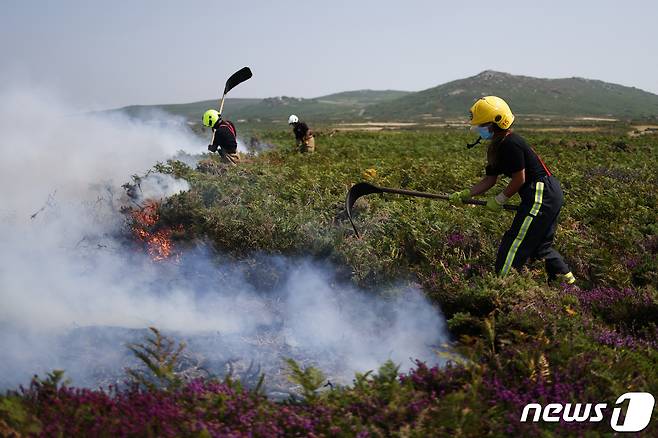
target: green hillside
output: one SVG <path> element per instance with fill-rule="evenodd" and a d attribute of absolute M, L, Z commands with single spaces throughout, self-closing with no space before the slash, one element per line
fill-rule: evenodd
<path fill-rule="evenodd" d="M 391 101 L 396 99 L 413 93 L 412 92 L 395 90 L 374 90 L 366 89 L 364 90 L 359 90 L 337 93 L 316 98 L 319 102 L 340 103 L 361 106 Z"/>
<path fill-rule="evenodd" d="M 196 120 L 200 118 L 204 111 L 210 108 L 216 108 L 219 104 L 219 99 L 180 104 L 143 105 L 134 105 L 118 109 L 117 111 L 124 112 L 131 116 L 138 116 L 153 110 L 162 110 L 175 115 L 182 116 L 190 120 Z M 226 113 L 239 111 L 243 108 L 259 103 L 262 99 L 236 98 L 228 98 L 225 104 L 227 108 Z"/>
<path fill-rule="evenodd" d="M 235 106 L 231 103 L 227 103 L 225 112 L 227 116 L 235 120 L 244 119 L 252 121 L 260 119 L 269 120 L 286 120 L 290 114 L 298 114 L 306 120 L 319 121 L 335 121 L 348 120 L 361 117 L 365 108 L 370 105 L 392 101 L 409 93 L 408 92 L 393 90 L 356 90 L 358 91 L 343 92 L 310 99 L 284 96 L 266 98 L 258 101 L 252 101 L 247 104 Z"/>
<path fill-rule="evenodd" d="M 360 116 L 364 108 L 370 105 L 391 101 L 408 94 L 410 92 L 394 90 L 359 90 L 333 94 L 309 99 L 284 96 L 273 97 L 262 99 L 243 99 L 226 98 L 224 113 L 227 118 L 234 120 L 244 119 L 249 121 L 266 120 L 287 120 L 289 115 L 295 113 L 301 115 L 306 120 L 348 120 Z M 153 109 L 161 110 L 184 117 L 192 121 L 199 119 L 201 114 L 209 108 L 216 108 L 218 104 L 218 99 L 182 104 L 172 104 L 145 106 L 139 105 L 131 106 L 119 109 L 133 116 L 139 116 Z"/>
<path fill-rule="evenodd" d="M 485 95 L 497 95 L 507 100 L 515 113 L 567 117 L 609 117 L 623 119 L 645 119 L 658 117 L 658 95 L 653 94 L 633 87 L 628 87 L 596 80 L 580 78 L 548 79 L 520 76 L 494 71 L 485 71 L 475 76 L 454 81 L 402 97 L 394 101 L 374 105 L 366 109 L 364 116 L 378 120 L 416 120 L 420 119 L 465 117 L 468 109 L 475 99 Z"/>
<path fill-rule="evenodd" d="M 309 99 L 285 96 L 280 96 L 261 99 L 227 99 L 224 112 L 227 118 L 252 122 L 285 121 L 290 114 L 298 114 L 302 119 L 314 122 L 407 121 L 427 121 L 451 119 L 466 119 L 468 109 L 476 99 L 484 95 L 497 95 L 507 100 L 516 114 L 545 116 L 553 119 L 587 117 L 610 118 L 625 120 L 658 120 L 658 95 L 635 88 L 595 80 L 580 78 L 549 79 L 520 76 L 488 70 L 475 76 L 450 82 L 420 92 L 410 92 L 394 90 L 360 90 L 344 92 Z M 205 110 L 219 105 L 217 99 L 183 104 L 126 107 L 120 110 L 136 116 L 141 112 L 158 109 L 196 121 Z"/>

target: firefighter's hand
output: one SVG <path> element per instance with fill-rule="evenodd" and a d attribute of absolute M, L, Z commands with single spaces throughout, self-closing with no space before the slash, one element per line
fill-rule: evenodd
<path fill-rule="evenodd" d="M 501 206 L 504 204 L 499 203 L 495 196 L 492 196 L 487 199 L 486 208 L 490 210 L 495 212 L 499 212 L 502 211 L 503 207 Z"/>
<path fill-rule="evenodd" d="M 470 198 L 470 189 L 465 189 L 461 191 L 459 191 L 454 193 L 449 196 L 449 200 L 452 204 L 456 204 L 461 203 Z"/>
<path fill-rule="evenodd" d="M 215 145 L 210 144 L 209 146 L 208 144 L 208 150 L 212 152 L 216 152 L 217 150 L 217 146 Z"/>

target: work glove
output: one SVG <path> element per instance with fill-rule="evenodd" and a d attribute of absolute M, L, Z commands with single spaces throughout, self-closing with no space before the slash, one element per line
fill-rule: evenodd
<path fill-rule="evenodd" d="M 466 200 L 470 198 L 470 189 L 463 189 L 465 190 L 459 191 L 454 193 L 449 196 L 449 201 L 453 204 L 457 204 Z"/>
<path fill-rule="evenodd" d="M 492 211 L 493 211 L 497 212 L 502 210 L 502 205 L 497 202 L 494 196 L 487 198 L 486 208 Z"/>
<path fill-rule="evenodd" d="M 216 152 L 217 150 L 217 146 L 215 145 L 210 144 L 209 146 L 208 144 L 208 150 L 212 152 Z"/>
<path fill-rule="evenodd" d="M 508 198 L 502 193 L 496 196 L 492 196 L 487 199 L 486 208 L 492 211 L 498 212 L 503 210 L 503 206 Z"/>

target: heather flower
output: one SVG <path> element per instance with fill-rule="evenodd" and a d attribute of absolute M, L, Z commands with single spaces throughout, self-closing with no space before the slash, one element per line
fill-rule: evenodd
<path fill-rule="evenodd" d="M 629 257 L 628 259 L 627 257 L 624 263 L 627 268 L 633 270 L 631 269 L 635 269 L 639 264 L 640 263 L 638 258 L 636 257 Z"/>
<path fill-rule="evenodd" d="M 606 328 L 601 328 L 594 336 L 597 342 L 610 347 L 617 348 L 639 349 L 644 348 L 651 348 L 658 349 L 658 342 L 656 339 L 646 340 L 626 334 L 622 334 Z"/>
<path fill-rule="evenodd" d="M 577 297 L 580 302 L 585 308 L 602 307 L 608 307 L 622 301 L 628 301 L 632 303 L 648 305 L 652 303 L 652 299 L 647 293 L 634 290 L 629 288 L 619 289 L 608 287 L 600 287 L 589 290 L 585 290 L 574 287 L 568 287 L 566 290 Z"/>
<path fill-rule="evenodd" d="M 465 239 L 464 235 L 458 232 L 453 232 L 446 237 L 446 243 L 450 246 L 459 246 L 463 243 Z"/>

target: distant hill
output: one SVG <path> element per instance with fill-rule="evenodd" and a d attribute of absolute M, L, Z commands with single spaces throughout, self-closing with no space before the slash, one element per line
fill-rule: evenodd
<path fill-rule="evenodd" d="M 628 87 L 596 80 L 580 78 L 548 79 L 520 76 L 488 70 L 475 76 L 446 83 L 442 85 L 401 97 L 391 102 L 385 102 L 368 107 L 364 113 L 364 117 L 380 120 L 398 119 L 407 120 L 466 117 L 468 109 L 477 98 L 486 95 L 497 95 L 507 100 L 515 113 L 571 117 L 610 117 L 622 119 L 642 119 L 658 116 L 658 95 L 653 94 L 633 87 Z"/>
<path fill-rule="evenodd" d="M 136 105 L 124 107 L 112 111 L 120 111 L 132 116 L 138 117 L 144 114 L 157 110 L 168 112 L 178 116 L 182 116 L 191 121 L 200 120 L 202 114 L 209 108 L 217 108 L 219 104 L 219 99 L 180 104 L 143 105 Z M 227 111 L 239 111 L 243 108 L 260 103 L 263 99 L 234 99 L 228 98 L 226 102 Z"/>
<path fill-rule="evenodd" d="M 282 96 L 266 98 L 248 105 L 236 107 L 227 103 L 226 110 L 226 116 L 235 119 L 247 119 L 286 120 L 290 114 L 297 114 L 305 120 L 347 120 L 361 117 L 365 108 L 371 105 L 389 102 L 409 94 L 409 92 L 393 90 L 359 90 L 339 93 L 310 99 Z"/>
<path fill-rule="evenodd" d="M 310 99 L 284 96 L 261 99 L 227 99 L 224 114 L 232 120 L 261 121 L 285 121 L 290 114 L 298 114 L 302 119 L 314 122 L 405 121 L 426 121 L 452 119 L 466 120 L 468 109 L 477 98 L 486 95 L 497 95 L 507 100 L 515 113 L 521 115 L 538 115 L 556 118 L 601 117 L 629 120 L 658 119 L 658 95 L 635 88 L 583 78 L 543 79 L 488 70 L 474 76 L 450 82 L 418 92 L 411 92 L 392 90 L 362 90 L 343 92 Z M 192 103 L 126 107 L 119 110 L 137 116 L 142 112 L 158 109 L 182 116 L 191 121 L 198 121 L 205 110 L 219 105 L 217 99 Z"/>
<path fill-rule="evenodd" d="M 273 97 L 262 99 L 241 99 L 227 98 L 225 104 L 224 115 L 232 120 L 244 119 L 249 120 L 287 120 L 290 114 L 299 114 L 304 120 L 347 120 L 361 117 L 364 108 L 370 105 L 391 101 L 406 95 L 411 92 L 393 90 L 359 90 L 333 94 L 309 99 L 284 96 Z M 206 109 L 218 107 L 218 100 L 210 100 L 183 104 L 174 104 L 142 106 L 136 105 L 118 109 L 132 116 L 140 116 L 154 110 L 160 110 L 184 117 L 192 121 L 198 120 Z"/>
<path fill-rule="evenodd" d="M 318 102 L 341 103 L 349 105 L 363 106 L 390 101 L 411 94 L 413 92 L 393 90 L 376 90 L 364 89 L 366 90 L 361 90 L 342 92 L 316 98 Z"/>

